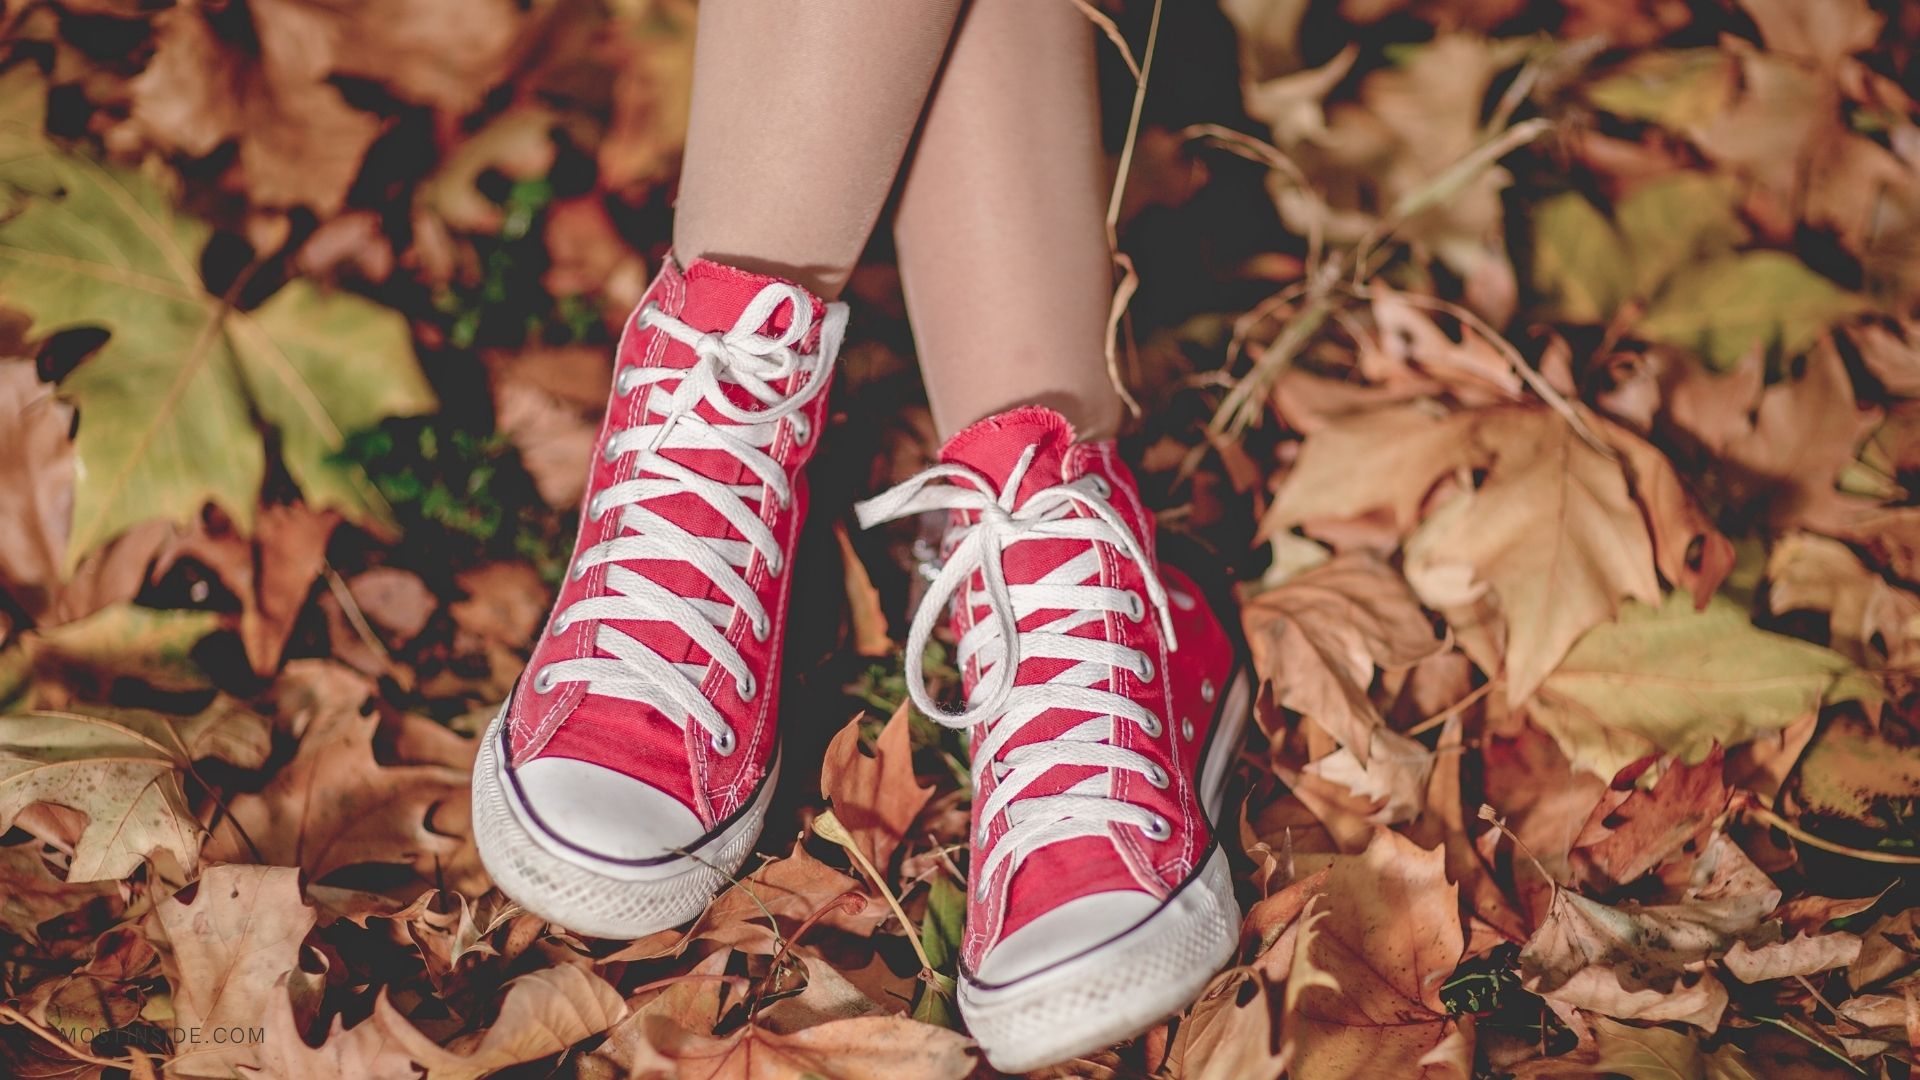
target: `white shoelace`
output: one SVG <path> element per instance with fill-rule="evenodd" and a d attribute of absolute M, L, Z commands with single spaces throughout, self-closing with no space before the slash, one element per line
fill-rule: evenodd
<path fill-rule="evenodd" d="M 577 580 L 602 563 L 610 565 L 602 594 L 582 598 L 555 615 L 555 633 L 584 620 L 600 621 L 594 643 L 607 655 L 555 661 L 535 673 L 535 689 L 544 694 L 561 682 L 586 682 L 590 692 L 648 705 L 679 726 L 698 722 L 717 752 L 729 755 L 737 744 L 735 733 L 700 688 L 707 666 L 672 662 L 603 620 L 665 622 L 687 635 L 732 677 L 742 699 L 752 701 L 760 689 L 740 652 L 724 637 L 737 609 L 746 611 L 756 640 L 764 641 L 771 628 L 768 614 L 743 575 L 756 551 L 775 576 L 784 570 L 780 543 L 760 518 L 756 504 L 771 497 L 783 508 L 793 495 L 783 467 L 767 453 L 785 421 L 800 444 L 812 437 L 800 409 L 826 388 L 847 321 L 846 305 L 828 304 L 817 350 L 809 356 L 796 349 L 813 324 L 812 301 L 799 287 L 778 283 L 765 286 L 725 334 L 703 332 L 651 305 L 642 310 L 638 322 L 692 348 L 698 358 L 690 368 L 623 367 L 615 382 L 621 396 L 651 385 L 642 422 L 611 434 L 604 448 L 607 461 L 634 454 L 633 477 L 596 492 L 586 511 L 593 520 L 617 509 L 622 532 L 581 552 L 570 573 Z M 693 495 L 724 516 L 745 539 L 729 540 L 695 535 L 643 504 L 675 493 Z M 726 595 L 726 602 L 684 597 L 622 565 L 629 560 L 668 560 L 690 564 Z M 758 478 L 759 484 L 721 483 L 665 456 L 669 450 L 724 451 Z M 792 312 L 785 332 L 774 338 L 760 330 L 783 304 Z M 765 408 L 743 408 L 728 397 L 726 386 L 739 386 Z M 712 424 L 697 409 L 703 403 L 730 423 Z M 784 394 L 772 384 L 790 379 L 790 392 Z"/>
<path fill-rule="evenodd" d="M 1110 545 L 1139 566 L 1169 650 L 1175 642 L 1168 597 L 1146 551 L 1108 502 L 1109 486 L 1097 476 L 1044 488 L 1015 510 L 1016 495 L 1036 452 L 1029 447 L 998 494 L 989 479 L 961 465 L 942 464 L 856 507 L 862 526 L 930 511 L 961 511 L 975 516 L 976 524 L 958 527 L 950 553 L 915 614 L 906 648 L 907 687 L 914 703 L 928 716 L 949 727 L 989 726 L 975 753 L 974 770 L 992 769 L 996 782 L 992 795 L 974 811 L 981 840 L 998 816 L 1006 813 L 1008 828 L 974 875 L 978 894 L 1009 859 L 1016 870 L 1027 855 L 1045 846 L 1082 836 L 1104 836 L 1110 823 L 1130 824 L 1158 841 L 1170 835 L 1171 825 L 1162 815 L 1113 797 L 1110 770 L 1134 771 L 1161 789 L 1171 781 L 1164 769 L 1143 755 L 1112 743 L 1117 722 L 1134 722 L 1151 739 L 1164 733 L 1161 719 L 1128 697 L 1105 688 L 1122 668 L 1150 683 L 1156 676 L 1150 656 L 1123 645 L 1071 633 L 1114 612 L 1136 621 L 1146 616 L 1146 603 L 1137 592 L 1081 583 L 1098 574 L 1098 544 Z M 982 576 L 989 616 L 966 631 L 958 645 L 959 667 L 978 659 L 980 673 L 964 709 L 947 713 L 926 690 L 923 656 L 937 620 L 950 602 L 974 603 L 968 584 L 976 571 Z M 1012 544 L 1037 540 L 1085 541 L 1087 548 L 1032 584 L 1008 585 L 1001 562 Z M 1095 713 L 1057 738 L 1006 749 L 1028 724 L 1053 708 Z M 1021 797 L 1055 766 L 1090 767 L 1101 771 L 1059 794 Z M 1033 656 L 1075 661 L 1043 685 L 1015 686 L 1020 661 Z M 1020 620 L 1049 609 L 1065 613 L 1031 630 L 1019 631 Z M 1077 506 L 1089 516 L 1069 517 Z"/>

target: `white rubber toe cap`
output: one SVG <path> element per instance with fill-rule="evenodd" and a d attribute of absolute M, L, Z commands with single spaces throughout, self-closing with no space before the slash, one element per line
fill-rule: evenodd
<path fill-rule="evenodd" d="M 1099 945 L 1127 931 L 1152 915 L 1163 903 L 1146 892 L 1127 890 L 1097 893 L 1075 899 L 1046 912 L 1003 939 L 989 950 L 974 973 L 975 980 L 983 984 L 1003 985 L 1036 973 Z"/>
<path fill-rule="evenodd" d="M 685 850 L 700 840 L 707 830 L 692 810 L 667 793 L 604 766 L 573 759 L 553 757 L 536 759 L 514 770 L 521 798 L 544 829 L 564 842 L 606 859 L 650 859 Z"/>

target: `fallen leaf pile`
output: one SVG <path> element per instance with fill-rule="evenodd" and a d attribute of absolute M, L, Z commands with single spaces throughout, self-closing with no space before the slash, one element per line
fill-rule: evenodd
<path fill-rule="evenodd" d="M 1184 1014 L 1045 1076 L 1226 1078 L 1909 1077 L 1920 1037 L 1920 133 L 1917 9 L 1882 0 L 1228 0 L 1166 6 L 1118 228 L 1138 282 L 1115 361 L 1144 410 L 1125 441 L 1173 556 L 1225 574 L 1263 694 L 1220 829 L 1245 911 L 1239 955 Z M 526 914 L 491 887 L 469 835 L 472 740 L 517 678 L 563 572 L 619 326 L 665 252 L 692 67 L 692 0 L 21 0 L 4 6 L 0 90 L 0 1074 L 19 1077 L 986 1077 L 953 999 L 966 884 L 967 744 L 907 706 L 898 638 L 930 550 L 922 522 L 872 536 L 848 529 L 851 502 L 922 468 L 933 448 L 892 266 L 864 264 L 796 581 L 782 786 L 758 852 L 696 922 L 631 942 L 583 939 Z M 1128 115 L 1138 60 L 1102 44 L 1107 108 Z M 1155 4 L 1082 4 L 1140 50 Z M 926 667 L 950 691 L 946 641 Z"/>

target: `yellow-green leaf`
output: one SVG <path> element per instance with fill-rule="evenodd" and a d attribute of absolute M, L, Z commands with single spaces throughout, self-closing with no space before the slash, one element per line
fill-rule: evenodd
<path fill-rule="evenodd" d="M 215 612 L 190 610 L 157 610 L 119 602 L 79 620 L 33 632 L 23 639 L 33 659 L 80 667 L 107 678 L 133 678 L 170 692 L 205 689 L 210 681 L 191 653 L 196 645 L 219 627 L 220 617 Z"/>
<path fill-rule="evenodd" d="M 1617 619 L 1601 624 L 1583 636 L 1540 686 L 1528 708 L 1534 723 L 1551 735 L 1574 765 L 1608 777 L 1638 758 L 1653 752 L 1671 753 L 1692 764 L 1704 759 L 1715 743 L 1732 747 L 1811 715 L 1826 699 L 1862 692 L 1853 664 L 1836 652 L 1754 627 L 1740 606 L 1718 597 L 1700 612 L 1686 593 L 1675 590 L 1659 608 L 1637 603 L 1626 604 Z"/>
<path fill-rule="evenodd" d="M 363 474 L 332 456 L 349 432 L 388 416 L 429 410 L 435 402 L 411 352 L 405 321 L 391 310 L 352 295 L 322 295 L 305 283 L 292 284 L 250 314 L 207 292 L 197 266 L 211 228 L 175 210 L 168 196 L 142 175 L 63 152 L 40 134 L 36 109 L 0 112 L 0 208 L 0 293 L 30 317 L 34 337 L 83 326 L 105 329 L 109 339 L 62 382 L 60 391 L 78 407 L 76 490 L 65 572 L 98 545 L 150 518 L 188 522 L 210 501 L 248 528 L 265 470 L 265 443 L 255 415 L 279 430 L 286 465 L 315 508 L 333 508 L 358 521 L 385 521 L 389 510 Z"/>
<path fill-rule="evenodd" d="M 1681 132 L 1715 118 L 1731 104 L 1736 87 L 1736 69 L 1731 55 L 1715 47 L 1683 50 L 1646 52 L 1633 57 L 1610 75 L 1587 86 L 1587 98 L 1602 109 L 1628 119 L 1651 121 Z"/>
<path fill-rule="evenodd" d="M 1581 193 L 1569 192 L 1540 203 L 1534 210 L 1533 276 L 1536 286 L 1553 301 L 1558 316 L 1575 323 L 1599 323 L 1607 320 L 1632 289 L 1632 270 L 1620 237 L 1611 223 Z"/>
<path fill-rule="evenodd" d="M 1862 309 L 1863 299 L 1843 290 L 1784 252 L 1761 251 L 1729 256 L 1695 267 L 1677 277 L 1655 302 L 1638 329 L 1648 338 L 1693 350 L 1717 370 L 1729 370 L 1755 347 L 1776 348 L 1789 357 L 1804 351 L 1838 321 Z"/>
<path fill-rule="evenodd" d="M 1632 264 L 1632 286 L 1635 296 L 1650 298 L 1675 271 L 1690 263 L 1709 260 L 1728 251 L 1744 240 L 1747 232 L 1735 213 L 1735 189 L 1725 178 L 1698 172 L 1680 172 L 1645 183 L 1619 202 L 1615 217 Z"/>

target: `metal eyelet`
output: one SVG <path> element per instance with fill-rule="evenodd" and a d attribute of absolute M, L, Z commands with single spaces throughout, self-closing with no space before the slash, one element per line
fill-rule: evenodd
<path fill-rule="evenodd" d="M 1144 653 L 1140 653 L 1141 661 L 1139 666 L 1135 670 L 1136 675 L 1142 683 L 1152 683 L 1155 676 L 1155 669 L 1151 658 Z"/>
<path fill-rule="evenodd" d="M 1130 590 L 1127 594 L 1127 600 L 1128 606 L 1125 611 L 1126 616 L 1134 623 L 1139 623 L 1145 616 L 1145 603 L 1139 592 Z"/>
<path fill-rule="evenodd" d="M 1154 762 L 1150 766 L 1150 770 L 1146 775 L 1148 782 L 1158 789 L 1166 789 L 1170 783 L 1170 777 L 1165 769 Z"/>
<path fill-rule="evenodd" d="M 770 633 L 770 621 L 753 622 L 750 626 L 750 631 L 755 641 L 759 643 L 765 643 Z"/>
<path fill-rule="evenodd" d="M 569 571 L 569 579 L 576 582 L 582 580 L 586 575 L 588 568 L 586 564 L 575 564 Z"/>
<path fill-rule="evenodd" d="M 1150 723 L 1141 725 L 1141 730 L 1148 739 L 1158 739 L 1164 734 L 1165 728 L 1159 717 L 1149 715 Z"/>
<path fill-rule="evenodd" d="M 605 445 L 602 454 L 603 460 L 610 464 L 617 460 L 619 453 L 614 442 L 610 440 Z"/>
<path fill-rule="evenodd" d="M 552 691 L 554 684 L 550 667 L 542 667 L 535 675 L 532 682 L 533 689 L 536 693 L 544 695 Z"/>
<path fill-rule="evenodd" d="M 1153 814 L 1150 826 L 1142 827 L 1143 833 L 1150 839 L 1156 841 L 1163 841 L 1171 838 L 1171 824 L 1163 815 Z"/>
<path fill-rule="evenodd" d="M 638 380 L 630 376 L 637 375 L 638 369 L 632 366 L 627 366 L 622 368 L 615 378 L 614 388 L 617 395 L 623 397 L 630 395 L 638 387 Z"/>
<path fill-rule="evenodd" d="M 757 682 L 751 672 L 746 672 L 742 679 L 736 680 L 736 691 L 743 702 L 751 702 L 757 694 Z"/>
<path fill-rule="evenodd" d="M 779 558 L 766 559 L 766 564 L 769 574 L 775 577 L 780 576 L 784 569 L 784 560 Z"/>
<path fill-rule="evenodd" d="M 805 446 L 811 438 L 811 428 L 804 416 L 794 415 L 789 420 L 793 441 L 796 446 Z"/>
<path fill-rule="evenodd" d="M 733 732 L 730 728 L 723 727 L 720 732 L 714 734 L 709 741 L 710 747 L 715 751 L 723 756 L 731 755 L 737 746 L 737 742 Z"/>
<path fill-rule="evenodd" d="M 1088 478 L 1091 486 L 1096 496 L 1104 500 L 1110 497 L 1112 493 L 1110 484 L 1102 477 L 1096 474 L 1089 474 Z"/>
<path fill-rule="evenodd" d="M 1194 737 L 1195 729 L 1191 719 L 1183 717 L 1181 720 L 1179 729 L 1181 738 L 1189 741 Z"/>
<path fill-rule="evenodd" d="M 1210 679 L 1203 679 L 1200 689 L 1203 702 L 1210 703 L 1214 702 L 1217 694 L 1215 686 Z"/>

